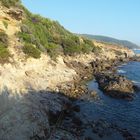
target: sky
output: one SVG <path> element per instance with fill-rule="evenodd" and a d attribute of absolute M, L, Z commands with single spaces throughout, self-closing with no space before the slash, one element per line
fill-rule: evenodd
<path fill-rule="evenodd" d="M 67 29 L 72 32 L 75 33 L 83 33 L 97 35 L 103 35 L 117 38 L 119 39 L 128 40 L 140 45 L 140 0 L 22 0 L 22 2 L 25 6 L 27 8 L 32 12 L 36 14 L 39 14 L 45 17 L 49 18 L 53 20 L 56 20 Z"/>

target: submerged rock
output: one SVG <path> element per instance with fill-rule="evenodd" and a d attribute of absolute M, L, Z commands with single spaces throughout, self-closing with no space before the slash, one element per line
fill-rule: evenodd
<path fill-rule="evenodd" d="M 123 76 L 117 75 L 118 74 L 108 73 L 101 73 L 96 75 L 96 79 L 99 85 L 100 89 L 104 91 L 105 94 L 115 98 L 129 99 L 129 100 L 133 99 L 134 95 L 134 88 L 135 90 L 133 83 L 129 80 Z"/>
<path fill-rule="evenodd" d="M 97 91 L 94 90 L 90 92 L 90 94 L 91 98 L 95 100 L 99 100 L 100 98 L 97 92 Z"/>

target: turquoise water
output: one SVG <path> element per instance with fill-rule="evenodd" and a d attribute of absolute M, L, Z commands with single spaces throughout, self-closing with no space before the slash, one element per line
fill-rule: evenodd
<path fill-rule="evenodd" d="M 93 80 L 88 83 L 88 86 L 89 90 L 96 90 L 98 93 L 100 99 L 98 100 L 94 100 L 90 98 L 85 97 L 85 100 L 81 102 L 79 100 L 78 104 L 80 105 L 82 113 L 80 114 L 82 116 L 83 114 L 82 114 L 84 112 L 84 117 L 85 121 L 86 119 L 90 121 L 91 121 L 94 119 L 103 119 L 110 123 L 116 124 L 120 127 L 128 130 L 139 140 L 140 140 L 140 92 L 137 92 L 136 95 L 135 99 L 132 101 L 128 101 L 116 99 L 111 98 L 103 94 L 98 88 L 98 84 Z M 140 62 L 130 62 L 127 64 L 123 65 L 118 68 L 118 72 L 121 74 L 126 76 L 133 81 L 139 86 L 140 86 Z"/>

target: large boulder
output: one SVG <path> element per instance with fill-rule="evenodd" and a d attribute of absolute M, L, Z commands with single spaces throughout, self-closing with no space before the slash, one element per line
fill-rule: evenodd
<path fill-rule="evenodd" d="M 99 85 L 100 89 L 104 91 L 104 93 L 112 97 L 116 98 L 129 99 L 133 99 L 134 93 L 134 86 L 132 82 L 123 76 L 115 74 L 109 73 L 101 73 L 96 75 L 96 79 Z"/>

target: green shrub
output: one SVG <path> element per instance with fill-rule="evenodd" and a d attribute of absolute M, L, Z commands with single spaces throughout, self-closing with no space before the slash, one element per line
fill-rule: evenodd
<path fill-rule="evenodd" d="M 36 40 L 36 38 L 31 34 L 26 33 L 22 32 L 20 32 L 19 31 L 18 36 L 23 42 L 27 43 L 31 43 L 35 44 Z"/>
<path fill-rule="evenodd" d="M 33 22 L 38 22 L 38 19 L 30 19 L 23 21 L 24 25 L 24 27 L 22 24 L 21 29 L 21 31 L 23 32 L 19 33 L 19 37 L 23 39 L 25 43 L 31 43 L 35 45 L 39 48 L 40 45 L 44 46 L 44 49 L 48 44 L 48 40 L 52 40 L 51 39 L 50 35 L 46 29 L 46 27 L 40 23 L 37 23 L 37 24 Z"/>
<path fill-rule="evenodd" d="M 51 58 L 56 59 L 57 56 L 63 53 L 63 49 L 60 45 L 52 43 L 49 43 L 49 44 L 46 49 L 47 49 L 47 51 Z"/>
<path fill-rule="evenodd" d="M 81 47 L 79 46 L 68 46 L 64 48 L 64 54 L 68 55 L 72 55 L 79 54 L 81 51 Z"/>
<path fill-rule="evenodd" d="M 83 39 L 84 43 L 90 45 L 88 46 L 94 47 L 94 45 L 92 41 L 87 39 Z"/>
<path fill-rule="evenodd" d="M 31 31 L 27 25 L 23 24 L 22 24 L 20 28 L 21 28 L 21 33 L 25 33 L 30 34 L 31 32 Z"/>
<path fill-rule="evenodd" d="M 0 32 L 0 63 L 4 63 L 9 62 L 10 53 L 9 52 L 7 46 L 8 48 L 8 37 L 6 33 L 4 32 Z"/>
<path fill-rule="evenodd" d="M 76 46 L 77 44 L 73 41 L 75 40 L 71 40 L 73 39 L 66 37 L 68 38 L 63 38 L 62 40 L 62 44 L 64 48 L 69 47 Z"/>
<path fill-rule="evenodd" d="M 8 23 L 5 21 L 3 21 L 4 26 L 7 30 L 8 27 Z"/>
<path fill-rule="evenodd" d="M 92 50 L 93 53 L 98 54 L 102 52 L 102 49 L 100 47 L 96 46 L 94 46 Z"/>
<path fill-rule="evenodd" d="M 62 45 L 64 50 L 64 54 L 69 55 L 77 54 L 81 52 L 81 45 L 80 47 L 79 43 L 75 42 L 77 41 L 75 40 L 71 37 L 66 37 L 68 38 L 63 38 L 62 41 Z"/>
<path fill-rule="evenodd" d="M 4 44 L 6 46 L 8 46 L 8 37 L 6 33 L 4 32 L 0 32 L 0 42 Z"/>
<path fill-rule="evenodd" d="M 8 50 L 3 43 L 0 42 L 0 63 L 4 63 L 9 62 L 9 60 L 10 54 Z"/>
<path fill-rule="evenodd" d="M 29 44 L 26 43 L 23 48 L 23 52 L 29 56 L 30 57 L 37 58 L 35 59 L 40 58 L 41 52 L 35 47 L 33 45 L 28 43 Z"/>
<path fill-rule="evenodd" d="M 93 49 L 93 47 L 87 44 L 83 44 L 82 47 L 82 52 L 85 53 L 90 53 Z"/>

